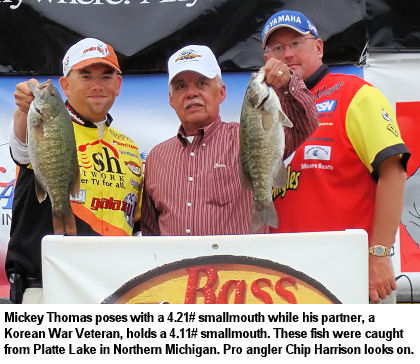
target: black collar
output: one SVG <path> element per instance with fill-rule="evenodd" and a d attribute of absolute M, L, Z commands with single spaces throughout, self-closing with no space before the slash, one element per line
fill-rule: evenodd
<path fill-rule="evenodd" d="M 313 74 L 304 80 L 306 87 L 310 90 L 314 88 L 321 80 L 324 77 L 329 73 L 331 72 L 327 64 L 322 64 Z"/>

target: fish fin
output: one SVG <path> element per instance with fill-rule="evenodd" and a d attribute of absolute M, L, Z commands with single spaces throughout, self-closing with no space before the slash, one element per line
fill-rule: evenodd
<path fill-rule="evenodd" d="M 31 82 L 27 82 L 27 84 L 33 95 L 36 96 L 40 94 L 39 92 L 39 88 L 40 89 L 38 84 Z"/>
<path fill-rule="evenodd" d="M 38 120 L 39 122 L 35 124 L 34 125 L 32 130 L 33 130 L 35 140 L 40 143 L 43 142 L 44 138 L 44 128 L 41 117 Z"/>
<path fill-rule="evenodd" d="M 46 200 L 47 194 L 44 188 L 35 176 L 35 192 L 39 203 L 41 203 Z"/>
<path fill-rule="evenodd" d="M 238 172 L 240 181 L 243 188 L 246 189 L 253 190 L 252 185 L 244 170 L 242 166 L 241 159 L 242 158 L 239 158 L 238 167 Z"/>
<path fill-rule="evenodd" d="M 273 116 L 271 113 L 267 112 L 263 112 L 262 115 L 262 125 L 264 129 L 265 130 L 269 130 L 271 127 L 273 123 Z"/>
<path fill-rule="evenodd" d="M 294 126 L 293 125 L 292 123 L 285 113 L 281 110 L 279 110 L 279 121 L 285 126 L 290 128 Z"/>
<path fill-rule="evenodd" d="M 77 163 L 75 168 L 76 168 L 74 176 L 71 184 L 70 191 L 70 195 L 75 198 L 79 195 L 80 189 L 80 171 L 78 166 Z"/>
<path fill-rule="evenodd" d="M 255 204 L 253 204 L 251 212 L 251 233 L 255 232 L 265 225 L 268 225 L 277 229 L 278 225 L 278 216 L 274 206 L 274 204 L 271 200 L 267 205 L 263 206 L 260 210 L 256 209 Z"/>
<path fill-rule="evenodd" d="M 283 187 L 287 185 L 287 171 L 283 161 L 281 161 L 280 164 L 280 168 L 278 174 L 274 178 L 273 184 L 273 188 Z"/>
<path fill-rule="evenodd" d="M 66 216 L 62 216 L 64 217 L 53 215 L 53 224 L 54 234 L 61 235 L 77 235 L 77 229 L 74 215 L 71 210 L 70 213 Z"/>

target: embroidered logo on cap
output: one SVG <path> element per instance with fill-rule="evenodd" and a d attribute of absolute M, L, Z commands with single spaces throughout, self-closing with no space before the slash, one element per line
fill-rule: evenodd
<path fill-rule="evenodd" d="M 93 46 L 83 50 L 82 54 L 87 54 L 85 53 L 96 51 L 100 53 L 105 57 L 110 54 L 107 47 L 104 47 L 100 44 L 96 45 L 98 46 Z"/>
<path fill-rule="evenodd" d="M 180 56 L 179 57 L 175 59 L 175 62 L 183 60 L 188 60 L 200 57 L 202 57 L 202 55 L 198 54 L 193 50 L 192 49 L 189 49 L 182 51 Z"/>

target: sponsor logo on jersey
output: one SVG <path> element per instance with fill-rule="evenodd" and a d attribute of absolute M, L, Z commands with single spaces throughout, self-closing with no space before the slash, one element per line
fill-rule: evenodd
<path fill-rule="evenodd" d="M 141 186 L 141 184 L 132 179 L 130 179 L 130 183 L 136 190 L 140 190 Z"/>
<path fill-rule="evenodd" d="M 131 144 L 135 144 L 133 140 L 124 134 L 114 129 L 110 128 L 109 131 L 112 136 L 116 139 L 125 141 L 126 142 Z M 114 141 L 115 143 L 115 140 Z"/>
<path fill-rule="evenodd" d="M 320 98 L 325 96 L 328 97 L 333 93 L 339 90 L 340 88 L 344 83 L 345 82 L 338 82 L 338 83 L 327 89 L 324 85 L 322 89 L 318 89 L 315 91 L 315 95 L 316 99 L 320 99 Z"/>
<path fill-rule="evenodd" d="M 137 199 L 137 195 L 133 193 L 130 193 L 125 196 L 123 203 L 127 206 L 130 206 L 130 209 L 128 209 L 124 210 L 124 212 L 125 218 L 129 226 L 133 227 L 134 225 L 134 221 L 136 209 L 138 201 Z"/>
<path fill-rule="evenodd" d="M 107 210 L 122 211 L 127 222 L 129 226 L 133 227 L 136 210 L 138 202 L 137 195 L 133 193 L 129 193 L 123 200 L 118 200 L 111 197 L 107 198 L 103 198 L 93 197 L 91 203 L 90 209 L 94 211 L 103 210 Z"/>
<path fill-rule="evenodd" d="M 114 139 L 112 143 L 112 144 L 117 145 L 120 147 L 124 147 L 136 150 L 138 150 L 138 147 L 134 144 L 127 142 L 121 142 L 117 140 Z"/>
<path fill-rule="evenodd" d="M 337 102 L 336 100 L 328 100 L 321 103 L 316 104 L 316 106 L 318 110 L 319 113 L 322 113 L 331 112 L 335 110 Z"/>
<path fill-rule="evenodd" d="M 140 165 L 133 161 L 126 161 L 125 164 L 129 169 L 135 176 L 140 177 L 142 173 L 142 168 Z"/>
<path fill-rule="evenodd" d="M 97 172 L 105 171 L 111 173 L 115 173 L 122 174 L 121 168 L 119 160 L 119 154 L 117 150 L 110 144 L 103 140 L 98 139 L 92 142 L 84 144 L 80 144 L 78 148 L 78 153 L 79 161 L 84 169 L 89 169 L 93 167 Z M 99 144 L 102 144 L 102 152 L 98 147 Z M 113 152 L 111 155 L 109 151 Z M 96 153 L 92 153 L 93 150 Z"/>
<path fill-rule="evenodd" d="M 141 159 L 140 158 L 137 154 L 129 152 L 130 151 L 119 150 L 119 153 L 123 155 L 127 155 L 137 159 Z"/>
<path fill-rule="evenodd" d="M 93 197 L 92 200 L 90 209 L 96 211 L 101 209 L 108 210 L 120 210 L 124 212 L 126 216 L 134 216 L 134 208 L 137 203 L 137 196 L 131 193 L 125 197 L 124 201 L 121 200 L 117 200 L 112 197 L 108 198 L 103 198 Z"/>
<path fill-rule="evenodd" d="M 392 119 L 386 110 L 382 109 L 382 117 L 388 122 L 392 122 Z"/>
<path fill-rule="evenodd" d="M 285 186 L 281 187 L 277 187 L 272 189 L 272 196 L 273 202 L 276 198 L 281 197 L 279 198 L 284 198 L 288 190 L 297 190 L 299 186 L 299 179 L 301 175 L 301 171 L 292 170 L 290 165 L 287 168 L 287 182 Z"/>
<path fill-rule="evenodd" d="M 307 160 L 330 160 L 331 158 L 331 146 L 315 145 L 306 145 L 304 151 L 304 159 Z"/>
<path fill-rule="evenodd" d="M 388 130 L 394 134 L 397 138 L 399 136 L 399 132 L 398 127 L 394 124 L 392 119 L 391 117 L 386 110 L 382 109 L 382 116 L 384 120 L 388 123 L 387 126 L 387 130 Z"/>
<path fill-rule="evenodd" d="M 86 190 L 84 189 L 80 189 L 79 192 L 80 193 L 76 196 L 70 196 L 70 201 L 73 203 L 84 204 L 86 200 Z"/>

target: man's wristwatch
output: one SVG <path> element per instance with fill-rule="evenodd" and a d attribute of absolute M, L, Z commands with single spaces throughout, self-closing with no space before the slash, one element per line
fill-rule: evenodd
<path fill-rule="evenodd" d="M 389 249 L 386 247 L 382 245 L 374 245 L 369 248 L 369 253 L 373 255 L 382 257 L 385 256 L 391 256 L 392 254 L 392 250 L 394 249 Z"/>

